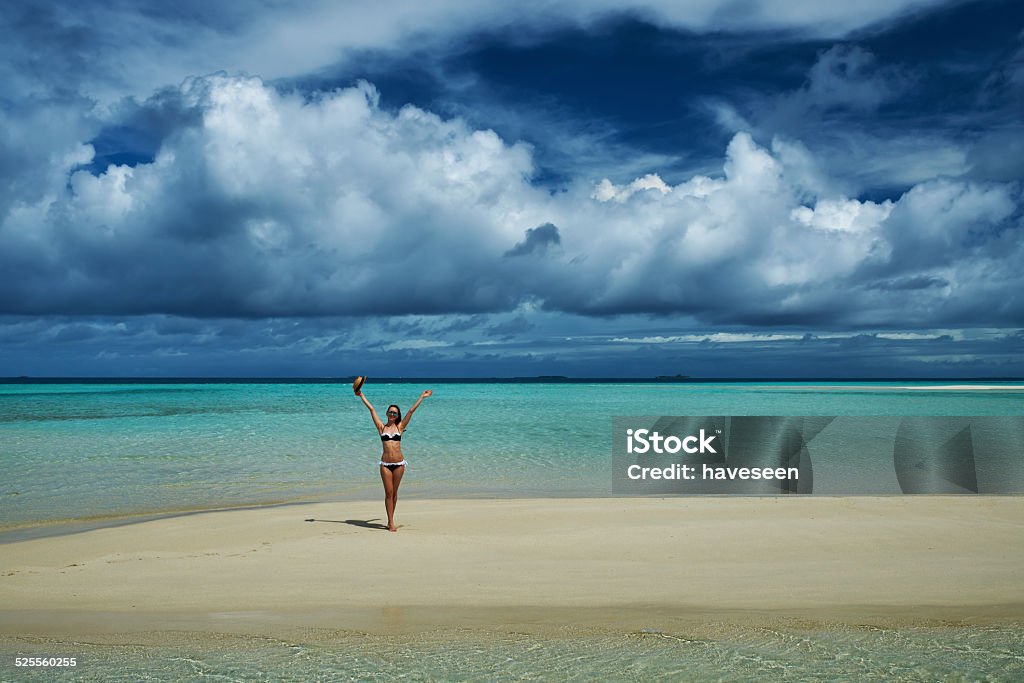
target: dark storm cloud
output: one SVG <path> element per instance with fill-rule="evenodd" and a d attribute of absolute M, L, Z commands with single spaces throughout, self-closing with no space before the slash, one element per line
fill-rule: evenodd
<path fill-rule="evenodd" d="M 1009 2 L 892 5 L 873 1 L 855 5 L 740 2 L 707 12 L 680 3 L 538 5 L 538 13 L 442 2 L 403 4 L 405 20 L 372 5 L 214 4 L 16 3 L 0 19 L 0 267 L 0 315 L 146 319 L 31 327 L 19 317 L 4 344 L 43 335 L 64 351 L 134 334 L 168 343 L 149 348 L 156 355 L 234 344 L 253 354 L 364 352 L 354 321 L 381 317 L 369 338 L 394 358 L 452 363 L 476 340 L 530 356 L 523 364 L 553 362 L 557 351 L 513 347 L 543 332 L 524 310 L 603 318 L 637 315 L 709 325 L 843 330 L 1014 327 L 1024 320 L 1021 167 L 1024 10 Z M 963 340 L 935 338 L 932 345 L 962 348 Z"/>
<path fill-rule="evenodd" d="M 378 323 L 383 333 L 393 337 L 431 337 L 436 338 L 447 335 L 475 330 L 487 323 L 488 316 L 479 314 L 469 315 L 421 316 L 415 315 L 395 317 L 382 320 Z"/>
<path fill-rule="evenodd" d="M 83 324 L 65 326 L 58 331 L 53 340 L 60 342 L 79 342 L 83 340 L 92 338 L 96 335 L 96 331 L 92 326 Z"/>
<path fill-rule="evenodd" d="M 93 160 L 83 168 L 96 175 L 103 173 L 110 164 L 133 167 L 141 163 L 151 163 L 166 139 L 187 129 L 202 125 L 202 109 L 183 101 L 179 88 L 163 88 L 142 102 L 129 97 L 113 105 L 104 125 L 88 143 L 94 148 Z"/>
<path fill-rule="evenodd" d="M 498 324 L 490 326 L 485 329 L 484 334 L 491 337 L 499 337 L 509 339 L 527 332 L 534 328 L 533 323 L 529 322 L 522 314 Z"/>
<path fill-rule="evenodd" d="M 546 223 L 526 230 L 525 238 L 504 254 L 505 257 L 513 257 L 546 252 L 550 247 L 560 245 L 561 240 L 557 226 L 550 223 Z"/>
<path fill-rule="evenodd" d="M 845 35 L 825 37 L 805 30 L 697 31 L 645 16 L 620 15 L 590 24 L 559 27 L 525 35 L 513 27 L 475 35 L 452 50 L 379 51 L 365 56 L 358 71 L 342 65 L 331 76 L 322 74 L 308 86 L 348 85 L 355 76 L 370 77 L 396 106 L 408 100 L 447 114 L 459 114 L 476 125 L 494 127 L 503 137 L 535 143 L 540 178 L 558 185 L 588 171 L 605 174 L 617 182 L 642 173 L 642 162 L 671 182 L 716 170 L 721 150 L 737 130 L 748 129 L 766 143 L 776 134 L 800 141 L 823 161 L 842 188 L 894 198 L 920 180 L 942 173 L 963 173 L 980 121 L 1005 128 L 1021 105 L 1020 31 L 1024 15 L 1019 2 L 952 3 L 892 17 Z"/>
<path fill-rule="evenodd" d="M 53 318 L 39 327 L 30 319 L 0 321 L 0 342 L 5 346 L 4 367 L 6 374 L 42 376 L 109 375 L 206 376 L 297 376 L 342 377 L 367 373 L 377 377 L 454 375 L 479 377 L 551 374 L 622 377 L 682 373 L 700 377 L 1007 377 L 1024 373 L 1024 331 L 982 331 L 972 335 L 938 330 L 924 333 L 825 333 L 735 331 L 670 335 L 657 334 L 632 338 L 586 335 L 566 345 L 564 337 L 539 334 L 548 323 L 527 314 L 521 318 L 532 325 L 511 322 L 520 331 L 482 344 L 465 341 L 445 344 L 427 339 L 395 341 L 378 319 L 272 319 L 243 322 L 244 334 L 210 338 L 219 329 L 237 321 L 214 319 L 204 321 L 191 332 L 158 333 L 176 321 L 160 316 L 103 319 Z M 96 334 L 68 341 L 85 326 Z"/>
<path fill-rule="evenodd" d="M 945 279 L 940 277 L 929 275 L 916 275 L 890 280 L 868 283 L 864 286 L 875 289 L 894 290 L 911 290 L 924 289 L 934 287 L 947 287 L 950 283 Z"/>

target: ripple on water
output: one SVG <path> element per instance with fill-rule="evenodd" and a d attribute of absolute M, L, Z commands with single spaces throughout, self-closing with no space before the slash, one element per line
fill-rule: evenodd
<path fill-rule="evenodd" d="M 1024 624 L 992 626 L 901 627 L 897 629 L 844 625 L 811 628 L 776 628 L 702 624 L 698 633 L 651 630 L 609 635 L 560 635 L 543 637 L 524 633 L 436 632 L 411 636 L 373 636 L 346 632 L 317 637 L 315 642 L 207 634 L 168 633 L 174 646 L 60 644 L 26 639 L 1 641 L 6 651 L 28 655 L 73 649 L 81 654 L 82 663 L 73 674 L 74 680 L 177 680 L 204 677 L 213 680 L 415 680 L 511 681 L 515 680 L 756 681 L 784 679 L 807 681 L 920 681 L 953 680 L 1018 681 L 1024 679 Z M 15 680 L 62 680 L 51 672 L 21 671 Z"/>

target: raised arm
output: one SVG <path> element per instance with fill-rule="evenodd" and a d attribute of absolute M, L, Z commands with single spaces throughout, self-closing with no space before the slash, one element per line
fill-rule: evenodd
<path fill-rule="evenodd" d="M 410 409 L 408 411 L 403 418 L 400 424 L 400 428 L 403 432 L 410 421 L 413 414 L 420 405 L 424 399 L 432 395 L 432 390 L 425 390 Z"/>
<path fill-rule="evenodd" d="M 384 427 L 384 423 L 380 419 L 371 403 L 366 398 L 361 391 L 357 395 L 369 410 L 378 432 L 382 431 Z"/>

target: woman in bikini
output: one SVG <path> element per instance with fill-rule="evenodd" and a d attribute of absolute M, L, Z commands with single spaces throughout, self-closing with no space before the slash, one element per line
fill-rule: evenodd
<path fill-rule="evenodd" d="M 407 462 L 403 456 L 400 445 L 400 440 L 413 414 L 425 398 L 433 395 L 431 390 L 424 391 L 403 419 L 398 405 L 393 404 L 388 406 L 386 414 L 387 423 L 381 421 L 372 405 L 362 393 L 361 386 L 355 392 L 370 411 L 373 421 L 382 441 L 383 450 L 379 466 L 381 476 L 385 492 L 385 504 L 388 521 L 388 529 L 392 532 L 397 532 L 397 527 L 394 522 L 394 513 L 397 501 L 397 493 Z"/>

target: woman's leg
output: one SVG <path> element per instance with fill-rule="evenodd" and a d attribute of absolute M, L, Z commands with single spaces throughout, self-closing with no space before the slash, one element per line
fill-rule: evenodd
<path fill-rule="evenodd" d="M 396 497 L 395 496 L 397 487 L 394 482 L 395 474 L 387 467 L 380 465 L 380 471 L 385 493 L 385 505 L 388 522 L 388 527 L 390 531 L 398 531 L 393 521 Z M 401 470 L 405 468 L 396 468 Z"/>
<path fill-rule="evenodd" d="M 393 520 L 394 511 L 397 505 L 398 495 L 398 489 L 404 473 L 405 467 L 404 465 L 393 469 L 392 474 L 393 487 L 391 501 L 391 514 L 389 518 L 389 529 L 392 531 L 397 531 L 397 526 L 394 525 Z"/>
<path fill-rule="evenodd" d="M 406 466 L 402 465 L 391 470 L 391 506 L 388 513 L 387 520 L 387 526 L 389 530 L 397 531 L 398 527 L 394 525 L 394 510 L 398 503 L 398 486 L 401 482 L 401 476 L 406 470 Z"/>

